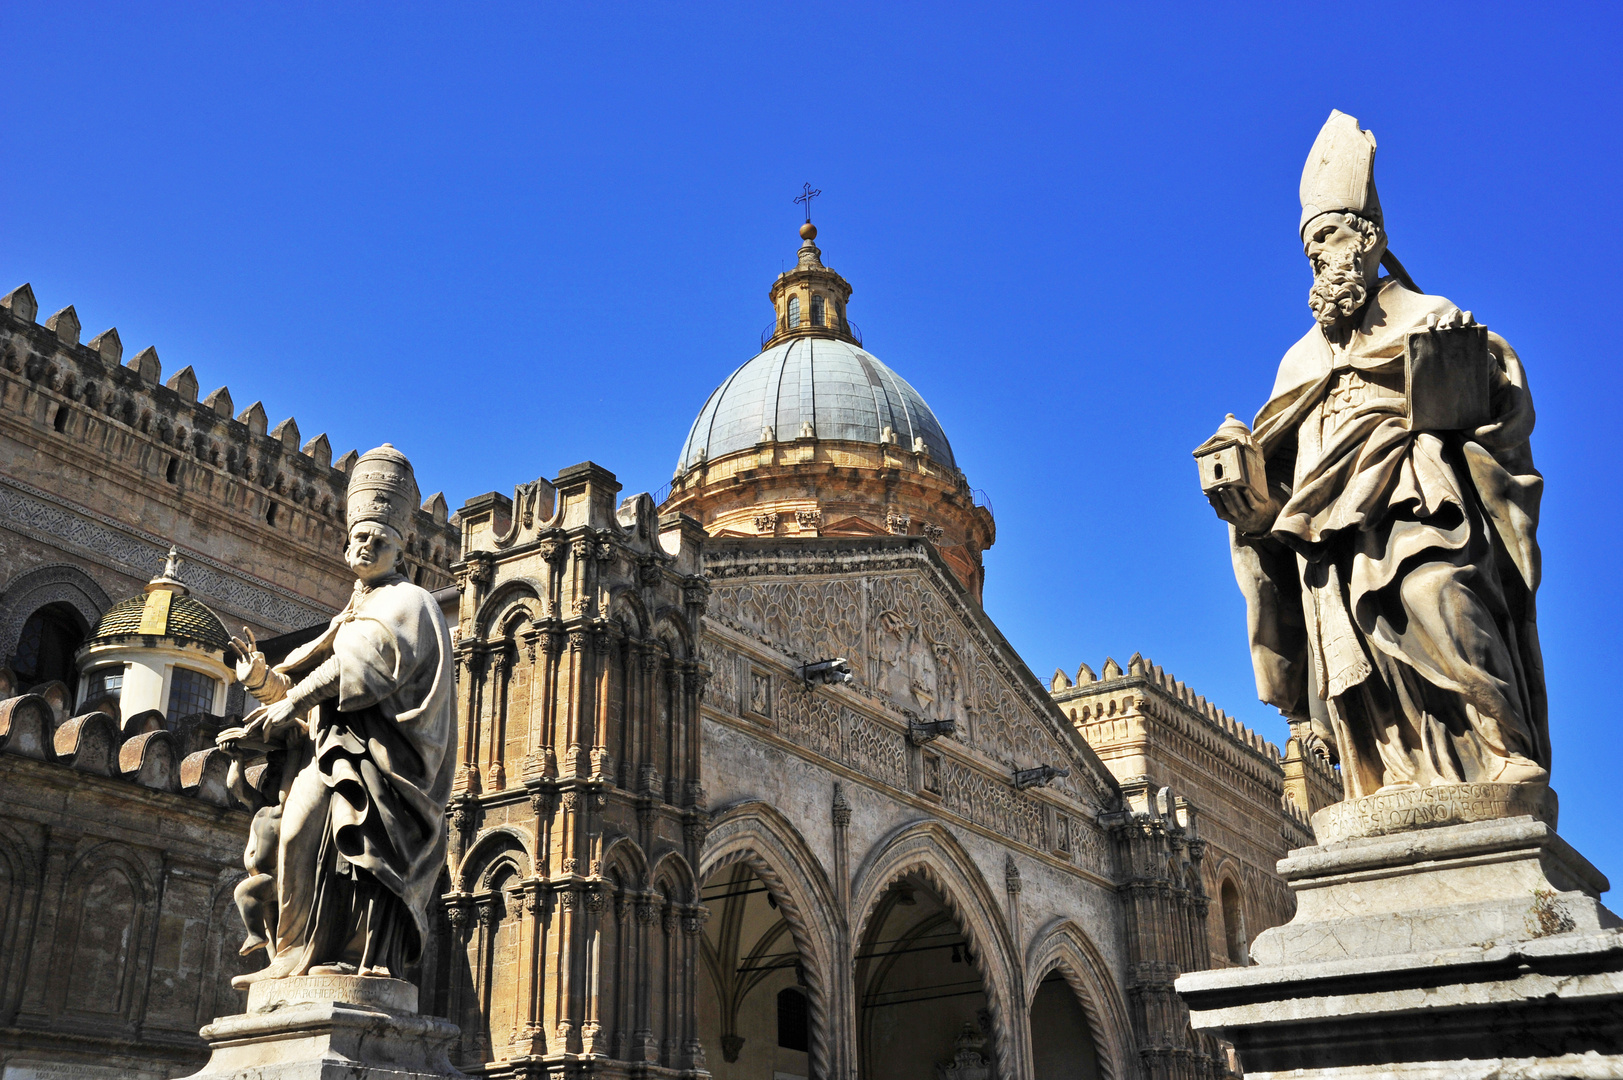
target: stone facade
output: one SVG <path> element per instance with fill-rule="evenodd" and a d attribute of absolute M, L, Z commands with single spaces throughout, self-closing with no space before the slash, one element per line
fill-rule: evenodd
<path fill-rule="evenodd" d="M 37 695 L 0 700 L 0 1069 L 22 1071 L 29 1063 L 71 1066 L 74 1076 L 163 1078 L 191 1072 L 206 1058 L 197 1030 L 213 1018 L 242 1008 L 229 978 L 250 968 L 236 952 L 243 933 L 231 891 L 244 875 L 240 857 L 249 817 L 226 792 L 226 756 L 163 729 L 122 734 L 112 718 L 99 712 L 69 719 Z"/>
<path fill-rule="evenodd" d="M 893 1057 L 1026 1077 L 1055 1040 L 1080 1039 L 1091 1076 L 1222 1076 L 1225 1062 L 1217 1043 L 1189 1035 L 1171 980 L 1207 963 L 1207 899 L 1197 808 L 1162 785 L 1118 783 L 935 551 L 919 536 L 707 540 L 691 517 L 660 515 L 642 495 L 614 506 L 618 483 L 591 464 L 464 505 L 458 629 L 463 760 L 441 936 L 424 976 L 426 1010 L 442 1010 L 464 1029 L 454 1061 L 493 1076 L 563 1075 L 590 1062 L 599 1074 L 752 1076 L 763 1065 L 790 1076 L 882 1076 Z M 784 995 L 804 999 L 805 1046 L 783 1044 Z M 805 665 L 836 655 L 849 663 L 850 683 L 808 682 Z M 933 1000 L 943 984 L 955 1005 L 899 1026 L 887 1011 Z M 1041 988 L 1061 988 L 1069 1022 L 1032 1023 Z M 910 967 L 917 952 L 931 953 L 939 973 Z M 778 1048 L 770 1047 L 772 1001 L 779 1002 Z"/>
<path fill-rule="evenodd" d="M 1121 784 L 1176 788 L 1201 810 L 1201 836 L 1207 845 L 1203 886 L 1216 907 L 1208 928 L 1212 967 L 1247 963 L 1247 943 L 1263 930 L 1289 920 L 1296 904 L 1274 867 L 1291 850 L 1314 842 L 1307 814 L 1341 798 L 1337 774 L 1319 755 L 1302 753 L 1298 740 L 1288 742 L 1286 754 L 1157 666 L 1134 653 L 1125 672 L 1108 657 L 1098 676 L 1084 663 L 1074 679 L 1057 670 L 1051 683 L 1052 698 Z"/>
<path fill-rule="evenodd" d="M 1336 774 L 1294 742 L 1281 754 L 1145 660 L 1042 685 L 980 607 L 981 554 L 996 537 L 990 505 L 970 485 L 922 397 L 866 351 L 844 313 L 850 290 L 805 237 L 801 266 L 775 284 L 762 387 L 729 422 L 696 423 L 668 499 L 620 498 L 615 476 L 595 464 L 466 501 L 454 518 L 437 495 L 415 517 L 410 572 L 445 604 L 456 648 L 459 744 L 449 857 L 421 970 L 419 1011 L 457 1024 L 448 1055 L 465 1072 L 490 1076 L 889 1077 L 1194 1080 L 1228 1075 L 1233 1061 L 1217 1040 L 1193 1031 L 1172 983 L 1182 973 L 1228 964 L 1292 910 L 1270 862 L 1310 837 L 1304 814 L 1330 800 Z M 257 405 L 237 416 L 223 388 L 200 402 L 189 370 L 163 384 L 151 349 L 124 365 L 112 331 L 81 347 L 70 308 L 40 327 L 26 287 L 0 309 L 0 575 L 0 647 L 15 653 L 41 610 L 89 625 L 149 579 L 174 541 L 192 593 L 224 619 L 291 642 L 324 619 L 351 579 L 340 557 L 347 457 L 331 467 L 324 438 L 300 444 L 291 420 L 269 432 Z M 244 1007 L 229 985 L 241 928 L 229 904 L 248 821 L 223 792 L 224 761 L 201 745 L 221 718 L 75 717 L 71 687 L 51 681 L 20 703 L 0 745 L 0 831 L 5 837 L 4 977 L 25 988 L 1 1000 L 0 1056 L 100 1064 L 109 1080 L 179 1075 L 203 1061 L 199 1026 Z M 63 967 L 90 925 L 119 928 L 121 996 L 111 1017 L 78 1017 Z M 49 925 L 42 899 L 100 839 L 126 846 L 129 890 L 104 886 Z M 223 1069 L 235 1030 L 270 1030 L 283 1021 L 263 1008 L 208 1029 Z M 738 433 L 770 403 L 793 430 Z"/>
<path fill-rule="evenodd" d="M 162 564 L 171 544 L 185 557 L 191 589 L 230 625 L 245 624 L 267 637 L 326 619 L 353 579 L 343 561 L 345 488 L 353 451 L 335 462 L 325 433 L 301 442 L 298 424 L 290 417 L 270 429 L 259 401 L 235 413 L 231 392 L 222 386 L 200 399 L 198 379 L 189 366 L 163 381 L 157 350 L 148 348 L 126 362 L 116 329 L 81 345 L 79 320 L 71 305 L 39 325 L 33 291 L 25 284 L 0 299 L 0 572 L 0 659 L 13 660 L 20 632 L 30 615 L 49 604 L 65 605 L 89 630 L 110 602 L 136 593 Z M 413 578 L 429 589 L 449 586 L 458 543 L 442 496 L 435 495 L 418 516 L 408 555 Z"/>
<path fill-rule="evenodd" d="M 197 1029 L 216 1016 L 241 1010 L 228 978 L 248 969 L 236 954 L 243 932 L 230 892 L 240 878 L 248 817 L 225 791 L 226 759 L 206 745 L 224 717 L 166 716 L 161 708 L 116 715 L 77 710 L 76 659 L 99 662 L 85 642 L 110 608 L 140 594 L 173 545 L 183 557 L 189 591 L 223 619 L 268 638 L 324 622 L 354 580 L 343 560 L 345 491 L 352 452 L 334 463 L 324 434 L 302 443 L 291 418 L 271 429 L 258 402 L 234 416 L 230 392 L 222 386 L 199 401 L 197 378 L 189 367 L 162 381 L 157 351 L 147 348 L 125 363 L 115 329 L 81 345 L 78 317 L 70 306 L 40 324 L 32 291 L 26 284 L 0 299 L 0 691 L 39 690 L 0 702 L 0 1064 L 71 1063 L 76 1075 L 155 1078 L 189 1073 L 207 1057 Z M 431 589 L 450 585 L 460 536 L 438 494 L 415 514 L 408 558 L 412 576 Z M 131 640 L 200 665 L 176 643 L 139 635 Z M 226 697 L 226 713 L 242 709 L 239 691 Z"/>

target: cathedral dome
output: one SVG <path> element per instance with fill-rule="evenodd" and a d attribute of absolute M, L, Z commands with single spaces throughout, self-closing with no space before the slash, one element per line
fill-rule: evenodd
<path fill-rule="evenodd" d="M 867 350 L 845 310 L 853 290 L 842 276 L 822 263 L 815 225 L 803 224 L 796 266 L 778 275 L 767 293 L 776 317 L 763 336 L 762 351 L 735 371 L 707 397 L 683 445 L 669 495 L 660 509 L 693 516 L 711 537 L 805 537 L 913 535 L 927 539 L 970 595 L 979 600 L 984 576 L 982 553 L 995 541 L 995 524 L 984 496 L 970 488 L 936 416 L 915 389 Z"/>
<path fill-rule="evenodd" d="M 775 343 L 739 368 L 710 395 L 691 428 L 678 464 L 679 474 L 705 461 L 766 443 L 807 438 L 896 445 L 909 450 L 922 450 L 937 462 L 955 469 L 953 452 L 936 416 L 915 389 L 878 359 L 851 341 L 830 337 L 798 336 Z"/>

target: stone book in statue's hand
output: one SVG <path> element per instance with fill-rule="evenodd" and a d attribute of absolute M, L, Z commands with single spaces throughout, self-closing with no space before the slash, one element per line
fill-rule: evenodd
<path fill-rule="evenodd" d="M 1409 333 L 1405 343 L 1405 398 L 1412 431 L 1473 431 L 1491 420 L 1490 395 L 1496 363 L 1488 347 L 1487 328 L 1472 321 L 1470 312 L 1454 313 L 1442 323 Z"/>
<path fill-rule="evenodd" d="M 221 730 L 216 737 L 216 745 L 229 754 L 249 753 L 266 754 L 283 747 L 266 742 L 261 722 L 268 709 L 261 705 L 245 717 L 241 725 Z"/>

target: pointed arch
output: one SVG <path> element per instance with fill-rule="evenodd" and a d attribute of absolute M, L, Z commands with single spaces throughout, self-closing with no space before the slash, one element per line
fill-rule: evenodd
<path fill-rule="evenodd" d="M 874 847 L 857 870 L 852 891 L 852 910 L 859 913 L 851 941 L 862 942 L 869 921 L 888 888 L 915 872 L 937 892 L 973 950 L 973 962 L 981 978 L 993 1024 L 995 1076 L 1020 1075 L 1017 1034 L 1025 1028 L 1014 1013 L 1026 1004 L 1016 992 L 1020 958 L 1005 916 L 994 893 L 967 851 L 941 821 L 923 818 L 897 828 Z"/>
<path fill-rule="evenodd" d="M 129 1019 L 136 997 L 135 985 L 155 914 L 150 908 L 157 893 L 151 869 L 134 852 L 119 842 L 100 842 L 82 853 L 67 871 L 53 952 L 54 962 L 71 973 L 57 992 L 104 1015 Z"/>
<path fill-rule="evenodd" d="M 684 613 L 676 607 L 669 606 L 659 609 L 653 627 L 655 635 L 666 641 L 668 649 L 672 639 L 680 643 L 681 649 L 680 656 L 674 647 L 670 651 L 673 659 L 689 659 L 696 654 L 695 644 Z"/>
<path fill-rule="evenodd" d="M 501 825 L 482 830 L 455 869 L 452 878 L 456 891 L 465 892 L 475 891 L 473 886 L 484 881 L 493 865 L 505 856 L 514 861 L 522 877 L 533 877 L 536 863 L 534 837 L 527 830 L 511 825 Z"/>
<path fill-rule="evenodd" d="M 646 635 L 650 626 L 650 619 L 646 608 L 639 594 L 639 590 L 631 586 L 624 586 L 612 591 L 609 606 L 609 620 L 619 621 L 629 637 L 642 638 Z"/>
<path fill-rule="evenodd" d="M 715 813 L 701 854 L 699 880 L 706 881 L 727 866 L 744 861 L 768 889 L 787 925 L 804 967 L 811 1022 L 810 1062 L 812 1076 L 844 1075 L 832 1068 L 830 1036 L 835 1022 L 831 993 L 835 979 L 849 979 L 849 974 L 835 971 L 836 942 L 839 936 L 839 906 L 830 879 L 808 843 L 787 817 L 766 802 L 749 801 L 730 805 Z"/>
<path fill-rule="evenodd" d="M 493 591 L 480 606 L 475 616 L 474 622 L 476 636 L 481 640 L 491 636 L 492 629 L 500 621 L 505 624 L 507 620 L 500 618 L 509 614 L 509 609 L 522 605 L 529 616 L 535 618 L 541 614 L 539 610 L 540 599 L 545 593 L 545 587 L 530 577 L 516 577 L 506 581 Z"/>
<path fill-rule="evenodd" d="M 620 835 L 612 840 L 604 847 L 601 858 L 602 875 L 607 877 L 612 870 L 618 869 L 622 875 L 624 883 L 637 888 L 652 880 L 647 859 L 640 846 L 632 836 Z"/>
<path fill-rule="evenodd" d="M 26 949 L 19 946 L 27 927 L 24 920 L 24 910 L 28 905 L 26 898 L 37 889 L 34 861 L 30 856 L 30 847 L 11 823 L 0 821 L 0 1015 L 9 1015 L 15 999 L 20 993 Z"/>
<path fill-rule="evenodd" d="M 1102 1074 L 1105 1080 L 1128 1080 L 1135 1074 L 1132 1068 L 1132 1032 L 1130 1016 L 1108 962 L 1084 930 L 1070 919 L 1055 918 L 1043 926 L 1034 937 L 1026 958 L 1026 969 L 1029 974 L 1025 1007 L 1029 1011 L 1044 980 L 1057 970 L 1072 990 L 1089 1024 Z"/>
<path fill-rule="evenodd" d="M 690 863 L 678 850 L 671 849 L 659 856 L 651 868 L 648 879 L 651 887 L 657 889 L 663 884 L 669 884 L 672 889 L 667 895 L 673 901 L 683 903 L 696 903 L 698 894 L 698 880 Z"/>

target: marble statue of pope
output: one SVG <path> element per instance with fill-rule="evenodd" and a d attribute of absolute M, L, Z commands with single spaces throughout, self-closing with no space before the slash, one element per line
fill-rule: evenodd
<path fill-rule="evenodd" d="M 351 598 L 322 634 L 270 669 L 251 638 L 235 640 L 238 677 L 262 704 L 239 728 L 221 734 L 221 745 L 233 751 L 248 743 L 266 747 L 279 775 L 256 816 L 246 859 L 251 876 L 237 894 L 250 932 L 245 952 L 264 946 L 271 956 L 268 967 L 235 980 L 239 986 L 263 979 L 313 974 L 346 974 L 403 977 L 428 941 L 427 908 L 446 858 L 445 807 L 451 791 L 455 752 L 453 662 L 447 624 L 432 596 L 399 573 L 399 562 L 418 492 L 407 460 L 388 444 L 361 457 L 351 472 L 346 559 L 357 578 Z"/>
<path fill-rule="evenodd" d="M 1405 339 L 1412 331 L 1472 326 L 1473 317 L 1442 297 L 1422 294 L 1390 253 L 1373 179 L 1374 137 L 1337 111 L 1318 137 L 1303 174 L 1301 237 L 1315 276 L 1309 297 L 1316 324 L 1286 353 L 1250 436 L 1266 465 L 1266 495 L 1259 497 L 1237 485 L 1208 493 L 1218 515 L 1230 523 L 1233 566 L 1248 607 L 1249 636 L 1259 696 L 1291 718 L 1293 729 L 1338 757 L 1348 798 L 1387 788 L 1464 782 L 1547 783 L 1550 759 L 1546 703 L 1534 603 L 1541 568 L 1536 533 L 1542 479 L 1533 466 L 1529 442 L 1535 416 L 1522 363 L 1502 337 L 1487 335 L 1493 370 L 1488 422 L 1465 432 L 1416 429 L 1405 405 Z"/>

